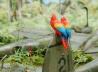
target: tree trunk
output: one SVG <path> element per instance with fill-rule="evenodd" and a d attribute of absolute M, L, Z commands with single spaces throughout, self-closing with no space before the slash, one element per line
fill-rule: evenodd
<path fill-rule="evenodd" d="M 71 4 L 71 0 L 65 0 L 63 4 L 62 2 L 61 9 L 61 15 L 64 15 L 65 11 Z"/>
<path fill-rule="evenodd" d="M 22 4 L 22 0 L 9 0 L 9 18 L 12 23 L 13 21 L 18 19 L 18 16 L 21 17 L 21 12 Z"/>

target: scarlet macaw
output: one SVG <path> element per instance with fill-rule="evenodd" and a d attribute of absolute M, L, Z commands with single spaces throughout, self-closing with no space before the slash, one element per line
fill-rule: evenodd
<path fill-rule="evenodd" d="M 65 42 L 68 47 L 69 47 L 69 40 L 71 37 L 71 27 L 69 23 L 69 22 L 66 17 L 62 17 L 61 20 L 61 22 L 64 26 L 66 31 L 67 37 L 67 39 L 65 39 Z"/>
<path fill-rule="evenodd" d="M 51 18 L 50 23 L 51 26 L 55 32 L 56 37 L 57 36 L 60 36 L 62 34 L 55 28 L 54 24 L 58 22 L 57 18 L 55 14 L 53 14 Z"/>
<path fill-rule="evenodd" d="M 67 35 L 68 38 L 72 37 L 71 36 L 71 27 L 69 23 L 69 22 L 66 17 L 62 17 L 61 19 L 61 23 L 64 25 Z"/>
<path fill-rule="evenodd" d="M 69 45 L 68 44 L 68 39 L 69 37 L 68 32 L 66 28 L 66 26 L 65 28 L 63 23 L 61 23 L 58 19 L 57 21 L 56 15 L 52 15 L 50 22 L 51 26 L 54 30 L 55 31 L 55 35 L 61 37 L 61 42 L 66 50 L 66 47 L 67 49 Z M 62 19 L 61 20 L 62 22 Z"/>

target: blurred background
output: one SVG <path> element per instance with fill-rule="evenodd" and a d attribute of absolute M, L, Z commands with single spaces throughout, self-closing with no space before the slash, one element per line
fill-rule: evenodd
<path fill-rule="evenodd" d="M 30 51 L 32 52 L 32 49 L 29 49 L 28 52 L 20 50 L 19 48 L 20 48 L 19 46 L 25 47 L 26 43 L 27 45 L 31 45 L 33 44 L 32 41 L 35 42 L 40 39 L 51 37 L 51 35 L 52 31 L 50 26 L 49 23 L 50 18 L 53 12 L 55 12 L 59 20 L 62 15 L 67 17 L 69 20 L 71 25 L 74 32 L 85 33 L 91 33 L 91 30 L 93 33 L 97 31 L 98 25 L 98 0 L 0 0 L 0 55 L 2 60 L 2 57 L 8 54 L 12 54 L 13 52 L 13 48 L 18 46 L 18 50 L 15 49 L 14 53 L 16 54 L 12 55 L 9 55 L 6 60 L 7 63 L 18 62 L 16 63 L 31 65 L 29 64 L 42 65 L 43 63 L 44 57 L 46 50 L 47 44 L 49 43 L 45 42 L 45 46 L 44 49 L 42 45 L 38 46 L 40 47 L 35 47 L 33 48 L 34 53 L 33 57 L 31 56 L 32 60 L 33 58 L 33 64 L 32 62 L 28 63 L 31 59 L 29 58 L 30 54 L 29 50 Z M 92 59 L 92 57 L 87 56 L 83 55 L 86 57 L 79 63 L 85 63 Z M 89 59 L 84 62 L 84 60 L 85 58 L 88 58 Z M 85 40 L 84 38 L 78 37 L 83 40 Z M 89 35 L 84 35 L 84 37 L 87 37 Z M 81 55 L 82 54 L 79 50 L 79 54 Z M 88 29 L 83 29 L 85 28 L 90 28 Z M 22 40 L 23 42 L 21 43 L 20 41 Z M 41 49 L 36 49 L 36 48 L 40 48 Z M 78 63 L 77 60 L 76 63 Z M 43 44 L 42 41 L 41 43 Z M 25 57 L 25 61 L 24 59 Z M 13 70 L 12 72 L 14 72 Z M 87 31 L 89 32 L 86 32 Z M 97 43 L 98 45 L 98 42 Z"/>

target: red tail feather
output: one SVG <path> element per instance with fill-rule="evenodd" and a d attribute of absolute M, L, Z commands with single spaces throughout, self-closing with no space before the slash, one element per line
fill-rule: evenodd
<path fill-rule="evenodd" d="M 65 49 L 69 48 L 68 40 L 62 39 L 62 43 Z"/>

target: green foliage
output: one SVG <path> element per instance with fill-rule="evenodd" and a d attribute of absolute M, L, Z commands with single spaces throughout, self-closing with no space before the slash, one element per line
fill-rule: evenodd
<path fill-rule="evenodd" d="M 10 55 L 6 60 L 6 62 L 11 63 L 18 63 L 26 65 L 42 65 L 44 60 L 44 58 L 43 58 L 45 55 L 46 50 L 44 47 L 43 49 L 41 48 L 34 47 L 32 51 L 32 56 L 29 55 L 29 51 L 24 49 L 18 49 L 17 52 L 16 50 L 14 55 Z"/>
<path fill-rule="evenodd" d="M 32 7 L 32 15 L 35 16 L 42 13 L 43 11 L 43 9 L 39 2 L 35 1 Z"/>
<path fill-rule="evenodd" d="M 11 43 L 17 40 L 18 38 L 12 35 L 7 31 L 1 31 L 0 34 L 0 45 L 4 45 L 10 43 Z"/>
<path fill-rule="evenodd" d="M 18 9 L 18 5 L 17 0 L 9 0 L 11 9 L 13 10 L 17 10 Z"/>
<path fill-rule="evenodd" d="M 21 63 L 24 62 L 25 60 L 27 60 L 28 57 L 29 57 L 29 53 L 27 52 L 22 51 L 22 49 L 20 50 L 19 48 L 17 51 L 15 51 L 15 54 L 10 56 L 9 58 L 6 60 L 6 62 L 10 62 L 11 63 L 11 62 L 18 62 L 18 63 Z M 28 62 L 28 61 L 27 62 Z M 26 63 L 26 62 L 25 63 Z"/>
<path fill-rule="evenodd" d="M 92 56 L 88 54 L 85 54 L 83 51 L 79 50 L 78 51 L 74 51 L 73 54 L 75 67 L 77 67 L 81 65 L 85 64 L 93 60 Z"/>
<path fill-rule="evenodd" d="M 33 50 L 33 55 L 37 56 L 38 55 L 42 57 L 44 57 L 47 49 L 46 49 L 43 44 L 41 47 L 41 45 L 38 47 L 34 47 Z"/>
<path fill-rule="evenodd" d="M 34 55 L 32 58 L 34 66 L 35 65 L 42 65 L 44 60 L 44 58 L 43 57 L 38 55 Z"/>
<path fill-rule="evenodd" d="M 23 16 L 28 17 L 36 17 L 38 15 L 42 14 L 44 11 L 44 7 L 39 3 L 41 2 L 36 1 L 35 0 L 31 6 L 30 4 L 30 6 L 26 4 L 24 5 L 22 11 L 23 9 Z"/>
<path fill-rule="evenodd" d="M 16 63 L 18 63 L 26 65 L 42 65 L 44 61 L 44 57 L 46 52 L 46 48 L 45 48 L 42 46 L 38 47 L 40 48 L 36 47 L 32 48 L 33 49 L 32 52 L 32 56 L 29 56 L 29 52 L 26 50 L 20 49 L 16 51 L 14 55 L 9 56 L 6 61 L 7 62 L 13 63 L 11 62 Z M 73 57 L 74 61 L 75 67 L 77 67 L 81 65 L 85 64 L 93 60 L 92 56 L 88 54 L 86 54 L 82 51 L 80 50 L 76 50 L 78 51 L 73 51 L 73 55 L 74 59 Z"/>
<path fill-rule="evenodd" d="M 0 9 L 0 24 L 7 24 L 8 23 L 7 12 L 2 9 Z"/>

